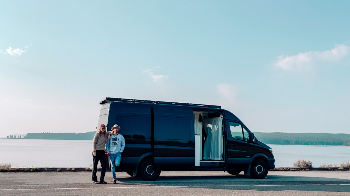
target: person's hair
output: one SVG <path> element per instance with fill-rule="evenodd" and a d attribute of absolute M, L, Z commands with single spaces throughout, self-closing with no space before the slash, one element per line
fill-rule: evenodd
<path fill-rule="evenodd" d="M 102 127 L 100 127 L 100 129 L 98 131 L 99 134 L 103 133 L 102 132 Z M 106 130 L 106 132 L 107 132 L 107 131 Z"/>

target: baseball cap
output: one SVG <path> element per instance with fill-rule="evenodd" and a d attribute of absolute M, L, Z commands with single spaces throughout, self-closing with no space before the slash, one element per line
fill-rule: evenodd
<path fill-rule="evenodd" d="M 101 128 L 105 128 L 105 125 L 103 124 L 101 124 Z"/>
<path fill-rule="evenodd" d="M 112 127 L 117 127 L 120 126 L 116 124 Z"/>

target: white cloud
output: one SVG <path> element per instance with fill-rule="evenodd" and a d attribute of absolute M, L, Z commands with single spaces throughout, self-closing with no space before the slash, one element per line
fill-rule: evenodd
<path fill-rule="evenodd" d="M 164 79 L 164 78 L 168 78 L 170 76 L 160 75 L 151 75 L 152 78 L 154 82 L 158 82 Z"/>
<path fill-rule="evenodd" d="M 235 86 L 231 84 L 223 83 L 218 85 L 217 86 L 217 90 L 220 96 L 219 105 L 221 105 L 225 107 L 230 108 L 232 109 L 237 107 L 236 99 L 237 91 Z"/>
<path fill-rule="evenodd" d="M 18 49 L 13 49 L 12 47 L 8 47 L 10 48 L 6 49 L 7 53 L 11 55 L 12 56 L 20 55 L 25 52 L 27 51 L 22 49 L 16 48 Z"/>
<path fill-rule="evenodd" d="M 8 54 L 12 56 L 17 56 L 17 55 L 19 56 L 23 54 L 21 53 L 25 53 L 27 50 L 28 46 L 25 46 L 24 49 L 20 49 L 20 48 L 15 49 L 11 47 L 10 46 L 7 50 L 6 48 L 6 52 L 4 52 L 0 50 L 1 53 L 4 54 Z"/>
<path fill-rule="evenodd" d="M 299 70 L 310 69 L 312 64 L 318 61 L 333 62 L 337 61 L 344 57 L 348 55 L 349 51 L 349 46 L 343 45 L 336 45 L 336 47 L 330 50 L 324 51 L 313 51 L 302 53 L 300 53 L 296 55 L 290 56 L 286 55 L 282 55 L 278 57 L 278 61 L 274 64 L 278 67 L 283 69 L 284 70 Z"/>
<path fill-rule="evenodd" d="M 147 69 L 143 70 L 142 68 L 142 73 L 147 75 L 151 77 L 152 78 L 154 82 L 160 82 L 165 79 L 170 77 L 168 76 L 162 75 L 158 75 L 154 74 L 153 69 Z M 155 67 L 158 68 L 160 68 L 160 66 Z"/>

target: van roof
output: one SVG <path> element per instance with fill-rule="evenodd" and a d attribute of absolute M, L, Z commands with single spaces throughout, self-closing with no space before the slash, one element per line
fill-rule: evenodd
<path fill-rule="evenodd" d="M 198 104 L 188 103 L 170 102 L 160 101 L 142 100 L 135 99 L 117 98 L 107 97 L 99 103 L 102 105 L 106 103 L 117 102 L 136 103 L 152 104 L 163 105 L 182 106 L 193 107 L 202 108 L 217 109 L 221 109 L 221 106 L 213 105 Z"/>

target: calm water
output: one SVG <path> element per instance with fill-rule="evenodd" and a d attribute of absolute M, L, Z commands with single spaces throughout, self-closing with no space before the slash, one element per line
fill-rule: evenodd
<path fill-rule="evenodd" d="M 90 167 L 92 160 L 92 141 L 84 140 L 50 140 L 28 139 L 0 139 L 0 163 L 11 163 L 11 166 L 20 168 L 21 167 Z"/>
<path fill-rule="evenodd" d="M 92 159 L 91 153 L 92 149 L 92 141 L 84 140 L 49 140 L 9 139 L 0 139 L 0 163 L 11 163 L 12 167 L 91 167 Z M 339 164 L 350 159 L 350 147 L 346 146 L 319 146 L 297 145 L 268 145 L 273 148 L 273 151 L 276 161 L 276 167 L 292 167 L 294 162 L 301 159 L 304 159 L 312 161 L 314 166 L 317 167 L 322 164 Z"/>

